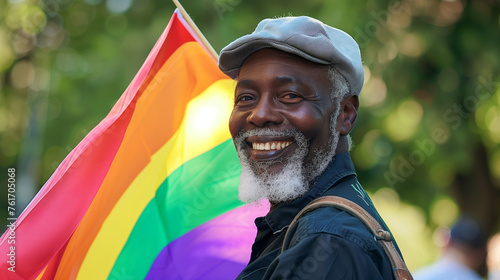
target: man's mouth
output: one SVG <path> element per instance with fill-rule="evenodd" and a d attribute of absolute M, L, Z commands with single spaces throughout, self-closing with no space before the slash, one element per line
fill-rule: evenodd
<path fill-rule="evenodd" d="M 272 141 L 268 142 L 253 142 L 251 143 L 252 147 L 253 150 L 267 151 L 280 150 L 285 148 L 292 144 L 292 141 Z"/>
<path fill-rule="evenodd" d="M 247 148 L 248 146 L 250 158 L 257 161 L 262 161 L 273 160 L 281 157 L 288 154 L 292 151 L 290 146 L 294 143 L 293 139 L 287 137 L 288 139 L 280 137 L 282 139 L 276 139 L 279 137 L 271 136 L 251 136 L 246 138 Z"/>

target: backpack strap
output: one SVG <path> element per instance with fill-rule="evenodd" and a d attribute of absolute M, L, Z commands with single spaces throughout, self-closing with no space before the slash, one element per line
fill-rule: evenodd
<path fill-rule="evenodd" d="M 291 229 L 298 219 L 299 219 L 307 213 L 322 207 L 333 207 L 338 208 L 347 212 L 358 218 L 360 220 L 367 226 L 374 235 L 379 244 L 380 244 L 389 258 L 392 266 L 395 279 L 413 280 L 413 278 L 402 258 L 398 253 L 393 243 L 391 234 L 383 228 L 380 225 L 368 212 L 358 205 L 347 199 L 336 196 L 325 196 L 314 200 L 311 202 L 298 213 L 290 224 L 289 229 Z M 285 249 L 285 245 L 290 231 L 288 230 L 285 235 L 281 251 L 282 253 Z"/>

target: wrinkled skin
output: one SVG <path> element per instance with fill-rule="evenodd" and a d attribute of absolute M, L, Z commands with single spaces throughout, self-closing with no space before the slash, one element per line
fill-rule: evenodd
<path fill-rule="evenodd" d="M 328 78 L 327 68 L 294 55 L 274 49 L 263 49 L 253 54 L 247 58 L 242 66 L 238 77 L 234 95 L 235 105 L 230 118 L 229 129 L 234 139 L 239 132 L 260 128 L 267 128 L 278 131 L 299 130 L 308 140 L 309 150 L 304 160 L 304 165 L 310 165 L 317 151 L 328 151 L 329 140 L 332 136 L 330 125 L 330 117 L 337 110 L 337 106 L 331 98 L 331 82 Z M 276 162 L 266 171 L 271 173 L 280 171 L 286 163 L 279 159 L 288 157 L 297 150 L 297 145 L 292 138 L 284 136 L 259 135 L 248 137 L 243 148 L 247 150 L 251 160 L 259 162 L 270 161 Z M 341 103 L 341 110 L 337 122 L 337 130 L 341 137 L 341 150 L 347 150 L 344 139 L 354 126 L 357 114 L 358 101 L 356 96 L 348 95 Z M 257 150 L 252 148 L 252 143 L 266 143 L 293 142 L 284 149 L 274 150 Z"/>

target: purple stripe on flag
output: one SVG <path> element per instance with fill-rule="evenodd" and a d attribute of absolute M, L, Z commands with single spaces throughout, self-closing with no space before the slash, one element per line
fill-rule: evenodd
<path fill-rule="evenodd" d="M 199 226 L 167 245 L 158 255 L 145 279 L 169 279 L 196 280 L 201 279 L 208 280 L 212 279 L 216 280 L 233 279 L 240 273 L 249 261 L 251 249 L 256 233 L 254 222 L 255 217 L 266 215 L 270 206 L 264 202 L 262 206 L 242 206 L 215 218 Z"/>

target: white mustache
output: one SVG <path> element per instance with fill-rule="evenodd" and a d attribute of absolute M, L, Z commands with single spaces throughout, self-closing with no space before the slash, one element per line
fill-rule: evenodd
<path fill-rule="evenodd" d="M 296 129 L 280 130 L 274 130 L 270 128 L 257 128 L 250 130 L 243 130 L 239 132 L 235 138 L 235 142 L 239 148 L 243 148 L 245 144 L 245 139 L 252 136 L 266 136 L 283 137 L 287 137 L 292 138 L 297 145 L 302 148 L 306 148 L 308 144 L 304 134 L 300 131 Z"/>
<path fill-rule="evenodd" d="M 244 138 L 247 138 L 253 136 L 275 136 L 294 137 L 297 133 L 301 133 L 296 130 L 285 130 L 281 131 L 275 130 L 268 128 L 257 128 L 255 129 L 249 130 L 245 130 L 241 131 L 238 135 Z"/>

